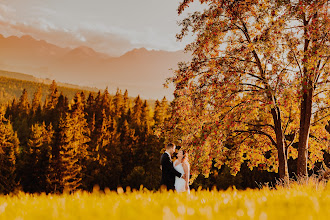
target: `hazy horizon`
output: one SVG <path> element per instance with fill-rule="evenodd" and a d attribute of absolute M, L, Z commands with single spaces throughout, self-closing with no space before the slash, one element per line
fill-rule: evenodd
<path fill-rule="evenodd" d="M 26 35 L 32 37 L 35 41 L 28 38 L 22 39 L 4 39 L 0 42 L 2 49 L 0 55 L 0 68 L 4 70 L 25 73 L 41 78 L 49 78 L 61 82 L 84 86 L 90 86 L 102 89 L 106 87 L 126 89 L 134 96 L 140 95 L 146 98 L 159 99 L 165 95 L 170 100 L 174 89 L 164 89 L 163 85 L 168 77 L 173 74 L 171 69 L 177 68 L 177 62 L 186 61 L 189 56 L 182 52 L 186 44 L 194 38 L 190 35 L 183 42 L 177 42 L 175 35 L 181 30 L 177 22 L 186 17 L 187 13 L 203 9 L 198 1 L 188 8 L 184 15 L 178 17 L 177 10 L 181 0 L 137 0 L 93 0 L 0 0 L 0 34 L 6 38 L 12 36 L 21 37 Z M 140 50 L 132 51 L 143 47 L 149 51 Z"/>
<path fill-rule="evenodd" d="M 127 91 L 134 96 L 139 95 L 147 99 L 160 99 L 164 96 L 171 100 L 173 89 L 164 89 L 163 85 L 168 77 L 172 75 L 171 68 L 175 70 L 178 62 L 187 60 L 190 56 L 182 51 L 172 52 L 160 50 L 134 49 L 119 57 L 112 57 L 88 48 L 78 48 L 72 49 L 59 47 L 44 40 L 40 41 L 28 36 L 26 37 L 0 37 L 0 70 L 3 70 L 28 74 L 43 79 L 53 79 L 59 82 L 68 83 L 76 85 L 95 87 L 101 89 L 109 87 L 109 91 L 115 92 L 117 88 Z"/>

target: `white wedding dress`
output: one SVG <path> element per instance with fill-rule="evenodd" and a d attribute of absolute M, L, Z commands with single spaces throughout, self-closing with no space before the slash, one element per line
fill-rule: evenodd
<path fill-rule="evenodd" d="M 180 178 L 176 176 L 175 179 L 175 190 L 178 192 L 184 192 L 186 191 L 185 186 L 186 182 L 185 179 L 181 178 Z M 183 163 L 178 163 L 180 164 L 174 165 L 175 170 L 176 170 L 182 174 L 184 174 L 184 170 L 182 164 Z M 188 188 L 188 194 L 190 191 L 189 186 Z M 189 177 L 189 170 L 188 168 L 188 174 L 187 174 Z M 174 164 L 176 164 L 175 162 Z"/>

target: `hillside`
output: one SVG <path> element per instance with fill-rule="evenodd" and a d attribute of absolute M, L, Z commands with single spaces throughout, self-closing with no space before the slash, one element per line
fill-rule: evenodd
<path fill-rule="evenodd" d="M 28 79 L 32 79 L 32 76 L 24 75 L 25 74 L 15 76 L 21 76 L 21 78 L 25 78 L 28 80 L 17 79 L 1 76 L 6 74 L 0 74 L 0 104 L 6 104 L 12 101 L 15 97 L 16 101 L 22 94 L 22 90 L 26 89 L 28 93 L 28 97 L 31 102 L 33 95 L 39 88 L 39 86 L 42 90 L 42 100 L 45 100 L 46 96 L 49 92 L 49 84 L 47 84 L 30 80 Z M 63 95 L 67 96 L 70 101 L 77 92 L 84 91 L 86 95 L 91 92 L 95 92 L 95 90 L 88 90 L 77 87 L 78 88 L 72 88 L 61 86 L 59 82 L 58 87 L 59 91 L 63 93 Z"/>
<path fill-rule="evenodd" d="M 35 77 L 31 75 L 20 73 L 8 71 L 0 70 L 0 76 L 8 78 L 11 78 L 20 80 L 24 80 L 34 82 L 43 83 L 49 85 L 51 84 L 53 80 L 49 79 L 44 79 Z M 82 86 L 80 86 L 72 84 L 57 82 L 57 85 L 64 87 L 80 90 L 94 91 L 95 92 L 99 90 L 100 89 L 90 87 Z"/>
<path fill-rule="evenodd" d="M 42 79 L 26 74 L 19 73 L 15 72 L 11 72 L 0 70 L 0 105 L 9 103 L 7 102 L 11 102 L 15 97 L 16 101 L 22 94 L 22 90 L 26 89 L 28 93 L 28 97 L 31 102 L 33 95 L 39 88 L 39 86 L 42 90 L 42 94 L 43 94 L 42 98 L 43 102 L 49 92 L 49 87 L 53 80 L 47 79 Z M 85 94 L 89 94 L 90 92 L 95 93 L 101 90 L 96 88 L 86 87 L 64 83 L 56 82 L 58 86 L 59 91 L 63 93 L 63 95 L 67 96 L 70 101 L 77 92 L 84 91 Z M 153 109 L 155 103 L 155 99 L 148 99 L 147 101 Z M 129 98 L 132 103 L 135 98 L 129 94 Z M 124 90 L 121 91 L 124 93 Z M 103 92 L 103 90 L 100 91 Z M 111 94 L 114 95 L 114 93 Z"/>

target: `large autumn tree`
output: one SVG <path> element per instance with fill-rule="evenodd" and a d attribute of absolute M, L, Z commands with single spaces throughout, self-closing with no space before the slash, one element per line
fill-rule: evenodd
<path fill-rule="evenodd" d="M 288 57 L 293 64 L 296 75 L 294 79 L 293 84 L 298 92 L 300 113 L 299 132 L 298 150 L 297 171 L 297 176 L 307 176 L 307 164 L 312 167 L 314 162 L 322 158 L 322 150 L 326 149 L 328 144 L 324 143 L 329 139 L 326 136 L 325 126 L 329 117 L 329 91 L 330 75 L 329 71 L 330 45 L 330 20 L 329 16 L 330 10 L 330 0 L 304 0 L 294 1 L 277 1 L 284 13 L 282 16 L 286 21 L 286 28 L 282 33 L 284 39 L 287 47 Z M 310 150 L 310 156 L 307 155 Z"/>
<path fill-rule="evenodd" d="M 227 164 L 231 167 L 232 173 L 237 173 L 242 162 L 246 160 L 250 168 L 257 166 L 267 170 L 279 172 L 280 178 L 288 179 L 288 169 L 287 160 L 289 156 L 296 158 L 301 150 L 294 149 L 293 144 L 299 140 L 299 145 L 307 149 L 307 143 L 303 144 L 304 131 L 305 127 L 299 127 L 299 122 L 303 120 L 311 125 L 311 115 L 308 120 L 302 116 L 305 109 L 304 105 L 306 93 L 317 84 L 311 84 L 303 78 L 311 75 L 308 71 L 304 74 L 298 65 L 302 65 L 308 68 L 318 68 L 318 74 L 312 80 L 320 80 L 325 84 L 328 79 L 327 59 L 329 46 L 327 32 L 329 23 L 325 14 L 328 10 L 326 1 L 292 1 L 260 0 L 199 0 L 207 6 L 205 10 L 191 14 L 181 22 L 182 30 L 177 36 L 179 40 L 190 33 L 194 34 L 195 40 L 186 46 L 186 50 L 191 51 L 193 57 L 190 62 L 179 64 L 179 68 L 170 80 L 175 84 L 175 98 L 172 104 L 172 118 L 168 123 L 168 129 L 173 137 L 182 139 L 182 144 L 190 151 L 193 162 L 192 173 L 195 177 L 201 172 L 207 175 L 214 160 L 217 167 Z M 301 43 L 306 36 L 301 31 L 307 29 L 314 33 L 312 29 L 317 29 L 323 40 L 313 40 L 314 44 L 318 44 L 317 51 L 319 63 L 316 67 L 314 57 L 301 48 Z M 319 9 L 318 28 L 310 25 L 309 29 L 300 25 L 294 18 L 299 18 L 299 6 L 309 13 Z M 312 93 L 310 101 L 314 100 L 322 105 L 324 110 L 319 118 L 325 119 L 325 101 L 320 99 L 321 87 L 318 94 Z M 178 13 L 182 14 L 185 10 L 194 0 L 183 0 L 178 9 Z M 324 127 L 315 125 L 318 131 L 325 131 Z M 323 132 L 323 140 L 327 139 L 327 134 Z"/>

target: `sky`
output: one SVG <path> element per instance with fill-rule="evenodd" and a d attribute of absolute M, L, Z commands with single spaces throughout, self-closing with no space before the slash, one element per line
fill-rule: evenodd
<path fill-rule="evenodd" d="M 183 49 L 185 44 L 193 39 L 189 36 L 184 42 L 177 42 L 175 36 L 180 30 L 177 21 L 182 20 L 185 15 L 179 17 L 177 14 L 177 8 L 181 0 L 0 0 L 0 34 L 7 37 L 13 35 L 19 36 L 26 35 L 30 35 L 39 40 L 44 40 L 62 47 L 69 47 L 88 46 L 99 52 L 107 53 L 112 56 L 119 56 L 132 49 L 144 47 L 148 49 L 174 51 Z M 188 13 L 197 10 L 201 10 L 201 6 L 197 3 L 188 9 Z"/>

